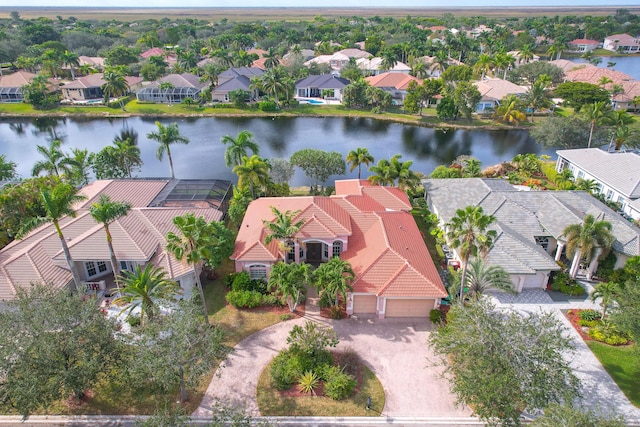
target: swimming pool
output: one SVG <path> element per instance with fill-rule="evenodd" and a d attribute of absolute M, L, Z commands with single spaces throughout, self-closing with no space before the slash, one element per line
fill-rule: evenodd
<path fill-rule="evenodd" d="M 326 103 L 322 100 L 306 98 L 299 98 L 298 100 L 300 104 L 322 105 L 323 105 Z"/>

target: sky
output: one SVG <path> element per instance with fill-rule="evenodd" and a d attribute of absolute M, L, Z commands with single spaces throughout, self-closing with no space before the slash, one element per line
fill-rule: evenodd
<path fill-rule="evenodd" d="M 639 0 L 520 0 L 516 2 L 512 0 L 325 0 L 319 1 L 301 0 L 139 0 L 133 1 L 127 0 L 5 0 L 1 2 L 3 7 L 18 6 L 33 6 L 66 7 L 72 6 L 85 7 L 206 7 L 345 7 L 481 7 L 504 6 L 600 6 L 640 6 Z"/>

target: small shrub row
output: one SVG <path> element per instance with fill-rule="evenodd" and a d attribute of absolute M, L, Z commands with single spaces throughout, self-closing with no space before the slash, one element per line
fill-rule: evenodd
<path fill-rule="evenodd" d="M 573 296 L 581 295 L 585 293 L 584 288 L 578 284 L 576 280 L 571 277 L 568 273 L 564 272 L 558 272 L 553 278 L 551 284 L 551 290 L 557 291 Z"/>
<path fill-rule="evenodd" d="M 267 284 L 264 280 L 256 279 L 251 279 L 249 273 L 245 271 L 241 271 L 243 272 L 233 273 L 228 275 L 225 280 L 227 287 L 233 291 L 256 291 L 262 294 L 268 294 Z"/>
<path fill-rule="evenodd" d="M 628 343 L 628 338 L 622 333 L 613 325 L 609 323 L 601 322 L 601 323 L 589 329 L 588 335 L 595 340 L 601 342 L 611 345 L 623 345 Z"/>
<path fill-rule="evenodd" d="M 591 309 L 587 309 L 585 310 L 581 310 L 578 315 L 578 316 L 580 320 L 591 321 L 600 320 L 602 316 L 601 312 Z"/>
<path fill-rule="evenodd" d="M 253 308 L 262 305 L 263 300 L 263 296 L 260 292 L 254 291 L 229 291 L 226 296 L 226 299 L 228 303 L 237 308 Z"/>
<path fill-rule="evenodd" d="M 442 320 L 442 314 L 440 310 L 434 309 L 432 310 L 431 310 L 429 315 L 430 321 L 434 324 L 439 324 Z"/>
<path fill-rule="evenodd" d="M 265 112 L 272 112 L 277 111 L 277 106 L 275 102 L 271 101 L 261 101 L 256 105 L 258 105 L 258 109 Z"/>
<path fill-rule="evenodd" d="M 580 326 L 587 327 L 591 328 L 597 326 L 600 322 L 600 320 L 591 320 L 579 319 L 578 321 L 578 325 Z"/>

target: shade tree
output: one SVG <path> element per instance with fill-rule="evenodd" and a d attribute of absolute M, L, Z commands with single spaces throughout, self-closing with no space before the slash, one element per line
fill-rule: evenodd
<path fill-rule="evenodd" d="M 327 180 L 333 175 L 343 175 L 346 171 L 346 164 L 344 159 L 339 152 L 327 152 L 322 150 L 308 148 L 294 152 L 290 159 L 291 164 L 302 169 L 311 182 L 311 191 L 324 191 L 324 186 Z"/>

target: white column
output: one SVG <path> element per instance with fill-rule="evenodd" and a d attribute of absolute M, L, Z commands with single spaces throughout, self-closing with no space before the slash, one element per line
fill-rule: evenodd
<path fill-rule="evenodd" d="M 570 277 L 575 278 L 577 274 L 580 265 L 581 251 L 577 250 L 573 258 L 572 264 L 570 270 Z"/>
<path fill-rule="evenodd" d="M 591 280 L 592 277 L 596 271 L 598 266 L 599 260 L 599 256 L 600 256 L 602 252 L 602 248 L 596 248 L 595 254 L 589 265 L 586 277 L 588 279 L 586 280 Z"/>
<path fill-rule="evenodd" d="M 561 241 L 557 241 L 557 245 L 555 257 L 555 261 L 559 261 L 561 257 L 562 253 L 563 250 L 566 244 L 566 243 Z"/>

